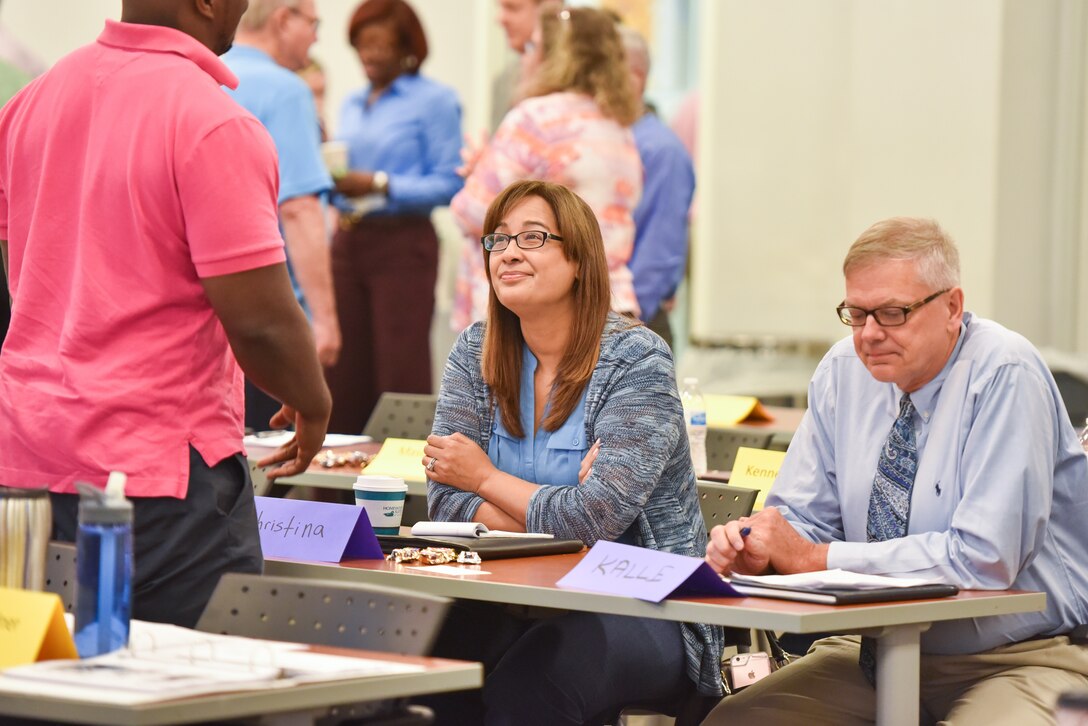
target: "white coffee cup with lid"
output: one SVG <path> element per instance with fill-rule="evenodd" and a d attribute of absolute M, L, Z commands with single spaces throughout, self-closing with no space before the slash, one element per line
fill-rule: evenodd
<path fill-rule="evenodd" d="M 365 474 L 358 476 L 353 486 L 356 504 L 365 508 L 371 527 L 377 535 L 395 535 L 399 532 L 407 490 L 407 486 L 402 479 L 394 477 Z"/>
<path fill-rule="evenodd" d="M 342 176 L 348 171 L 348 164 L 349 150 L 347 144 L 342 141 L 326 141 L 321 146 L 321 154 L 326 167 L 330 174 L 335 178 Z"/>

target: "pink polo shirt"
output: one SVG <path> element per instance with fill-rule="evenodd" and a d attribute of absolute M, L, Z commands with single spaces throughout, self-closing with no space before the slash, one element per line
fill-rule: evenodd
<path fill-rule="evenodd" d="M 283 263 L 285 258 L 277 221 L 277 167 L 273 142 L 257 120 L 225 94 L 220 84 L 236 87 L 237 79 L 212 52 L 188 35 L 173 29 L 108 21 L 97 42 L 71 53 L 0 110 L 0 239 L 8 240 L 13 319 L 0 356 L 0 484 L 19 487 L 48 485 L 54 492 L 73 492 L 75 480 L 103 483 L 110 470 L 127 472 L 129 495 L 185 497 L 190 443 L 211 466 L 242 449 L 243 378 L 199 279 Z"/>

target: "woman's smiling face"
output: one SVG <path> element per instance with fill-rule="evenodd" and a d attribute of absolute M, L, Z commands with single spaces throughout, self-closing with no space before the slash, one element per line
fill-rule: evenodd
<path fill-rule="evenodd" d="M 577 267 L 566 255 L 561 242 L 548 238 L 541 247 L 524 251 L 513 239 L 503 251 L 492 251 L 488 260 L 491 283 L 500 302 L 520 317 L 537 312 L 548 314 L 549 310 L 564 307 L 571 302 Z M 530 195 L 512 208 L 493 231 L 512 235 L 531 230 L 539 231 L 561 236 L 552 208 L 540 197 Z"/>

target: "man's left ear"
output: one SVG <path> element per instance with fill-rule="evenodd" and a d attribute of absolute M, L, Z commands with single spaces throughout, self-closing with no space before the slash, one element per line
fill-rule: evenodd
<path fill-rule="evenodd" d="M 957 327 L 960 323 L 964 312 L 964 296 L 962 288 L 957 286 L 952 289 L 949 293 L 949 307 L 950 319 Z"/>
<path fill-rule="evenodd" d="M 194 8 L 197 14 L 208 19 L 215 19 L 215 12 L 214 5 L 216 4 L 215 0 L 194 0 Z"/>

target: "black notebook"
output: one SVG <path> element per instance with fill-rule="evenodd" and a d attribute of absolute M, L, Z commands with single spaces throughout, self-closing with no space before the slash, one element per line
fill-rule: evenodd
<path fill-rule="evenodd" d="M 836 605 L 939 598 L 954 596 L 960 591 L 956 586 L 945 584 L 926 584 L 904 587 L 884 587 L 865 589 L 843 589 L 764 584 L 754 584 L 732 581 L 731 586 L 743 595 L 747 596 L 764 597 Z"/>
<path fill-rule="evenodd" d="M 435 536 L 424 537 L 393 535 L 379 535 L 377 538 L 383 552 L 389 554 L 393 549 L 407 547 L 445 547 L 460 551 L 473 551 L 479 554 L 482 560 L 491 560 L 518 557 L 526 557 L 557 554 L 566 554 L 580 552 L 585 546 L 580 540 L 523 538 L 513 537 L 508 538 L 496 537 L 490 538 Z"/>

